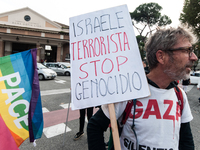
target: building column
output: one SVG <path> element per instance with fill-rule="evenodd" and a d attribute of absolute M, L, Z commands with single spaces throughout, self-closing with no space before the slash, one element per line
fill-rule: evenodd
<path fill-rule="evenodd" d="M 40 45 L 41 49 L 40 50 L 40 61 L 43 60 L 43 62 L 46 58 L 45 57 L 45 45 Z"/>
<path fill-rule="evenodd" d="M 4 55 L 7 56 L 7 55 L 11 55 L 12 53 L 12 42 L 10 42 L 6 41 L 5 44 L 5 48 L 4 46 L 5 50 Z"/>
<path fill-rule="evenodd" d="M 38 43 L 36 43 L 37 53 L 37 62 L 41 62 L 41 51 L 40 44 Z"/>
<path fill-rule="evenodd" d="M 55 61 L 60 62 L 61 62 L 61 46 L 57 46 L 57 60 Z"/>
<path fill-rule="evenodd" d="M 61 62 L 64 62 L 63 57 L 63 45 L 61 48 L 61 55 L 60 56 Z"/>
<path fill-rule="evenodd" d="M 66 61 L 65 58 L 66 58 L 66 54 L 69 54 L 69 44 L 65 44 L 64 46 L 63 44 L 63 54 L 62 58 L 65 62 Z"/>
<path fill-rule="evenodd" d="M 3 42 L 4 41 L 0 40 L 0 57 L 3 57 L 4 55 L 4 47 Z"/>

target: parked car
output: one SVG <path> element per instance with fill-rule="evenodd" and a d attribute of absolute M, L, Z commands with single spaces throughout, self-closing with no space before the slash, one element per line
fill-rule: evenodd
<path fill-rule="evenodd" d="M 54 71 L 48 68 L 42 64 L 41 63 L 37 63 L 37 67 L 39 80 L 48 79 L 54 79 L 57 75 L 58 74 Z"/>
<path fill-rule="evenodd" d="M 190 75 L 190 83 L 192 84 L 196 84 L 200 83 L 200 71 L 195 71 L 197 72 L 191 72 Z"/>
<path fill-rule="evenodd" d="M 71 64 L 68 62 L 59 62 L 59 64 L 63 64 L 64 65 L 68 68 L 71 68 Z"/>
<path fill-rule="evenodd" d="M 71 74 L 70 67 L 65 66 L 64 64 L 60 63 L 56 62 L 58 63 L 51 62 L 47 62 L 46 66 L 49 68 L 53 70 L 58 74 L 63 74 L 67 76 L 70 76 Z"/>

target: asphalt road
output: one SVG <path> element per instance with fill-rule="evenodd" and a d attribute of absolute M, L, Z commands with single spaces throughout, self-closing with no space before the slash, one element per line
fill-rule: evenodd
<path fill-rule="evenodd" d="M 76 114 L 76 119 L 67 122 L 67 128 L 68 126 L 71 130 L 71 131 L 52 137 L 49 138 L 45 135 L 44 130 L 48 128 L 44 128 L 42 138 L 41 138 L 37 140 L 36 141 L 37 146 L 35 147 L 32 145 L 34 144 L 29 142 L 29 138 L 24 142 L 22 144 L 19 148 L 21 149 L 19 150 L 76 150 L 87 150 L 87 144 L 86 127 L 86 123 L 84 128 L 85 134 L 82 138 L 76 141 L 73 140 L 74 135 L 78 132 L 79 126 L 79 113 L 76 113 L 72 111 L 68 114 L 72 115 Z M 66 76 L 57 76 L 55 80 L 48 80 L 40 81 L 40 87 L 42 103 L 42 107 L 48 109 L 49 112 L 57 112 L 61 110 L 65 110 L 61 107 L 61 105 L 70 103 L 71 99 L 70 97 L 70 93 L 63 92 L 61 91 L 66 90 L 70 88 L 70 77 Z M 67 116 L 67 112 L 66 110 L 65 114 L 60 114 L 56 117 L 59 118 L 64 115 Z M 60 128 L 60 126 L 54 128 L 55 131 L 59 132 Z M 63 124 L 66 124 L 66 116 L 63 120 Z M 108 139 L 109 131 L 106 135 L 105 133 L 106 139 Z M 43 114 L 43 118 L 45 119 L 45 114 Z M 60 91 L 60 94 L 55 94 L 56 92 L 59 93 Z M 65 129 L 62 128 L 64 131 Z M 54 94 L 51 93 L 53 92 Z M 45 127 L 45 122 L 44 125 Z"/>
<path fill-rule="evenodd" d="M 84 130 L 85 130 L 85 134 L 83 137 L 76 141 L 73 140 L 74 135 L 78 132 L 79 124 L 79 120 L 77 115 L 76 119 L 72 120 L 67 123 L 67 125 L 71 130 L 71 131 L 49 138 L 48 139 L 44 133 L 43 132 L 42 138 L 41 138 L 37 140 L 36 141 L 37 146 L 35 148 L 32 143 L 30 143 L 28 138 L 20 147 L 19 146 L 20 150 L 88 150 L 87 146 L 86 123 Z M 40 81 L 40 88 L 42 95 L 42 107 L 48 108 L 47 109 L 51 112 L 58 111 L 62 109 L 64 109 L 59 106 L 66 103 L 70 103 L 70 93 L 62 93 L 63 88 L 64 90 L 70 88 L 70 77 L 63 76 L 59 76 L 54 80 Z M 195 145 L 195 150 L 200 150 L 200 124 L 199 126 L 200 119 L 199 115 L 200 111 L 200 106 L 198 102 L 198 98 L 200 97 L 200 91 L 197 90 L 196 86 L 192 86 L 194 87 L 188 92 L 188 97 L 192 113 L 194 118 L 191 123 L 191 126 L 193 134 Z M 48 95 L 48 93 L 45 95 L 44 91 L 50 91 L 51 94 L 53 92 L 49 90 L 56 90 L 61 92 L 60 94 L 52 94 Z M 108 141 L 109 132 L 108 130 L 105 134 L 105 140 Z M 60 130 L 57 128 L 53 129 L 56 130 Z M 63 124 L 65 124 L 65 121 L 63 121 Z"/>

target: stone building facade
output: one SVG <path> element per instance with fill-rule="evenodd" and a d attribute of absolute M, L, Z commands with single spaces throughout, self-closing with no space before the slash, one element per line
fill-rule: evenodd
<path fill-rule="evenodd" d="M 30 49 L 34 48 L 38 48 L 37 55 L 37 61 L 40 62 L 46 59 L 48 61 L 63 62 L 69 60 L 69 26 L 56 22 L 50 20 L 39 14 L 30 8 L 27 7 L 20 9 L 3 13 L 0 14 L 0 57 L 12 54 Z"/>

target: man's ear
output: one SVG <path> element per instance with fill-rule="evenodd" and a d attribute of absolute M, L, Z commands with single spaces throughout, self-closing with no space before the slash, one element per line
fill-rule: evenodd
<path fill-rule="evenodd" d="M 156 56 L 157 60 L 160 64 L 164 64 L 165 62 L 166 53 L 164 51 L 160 50 L 159 49 L 156 53 Z"/>

